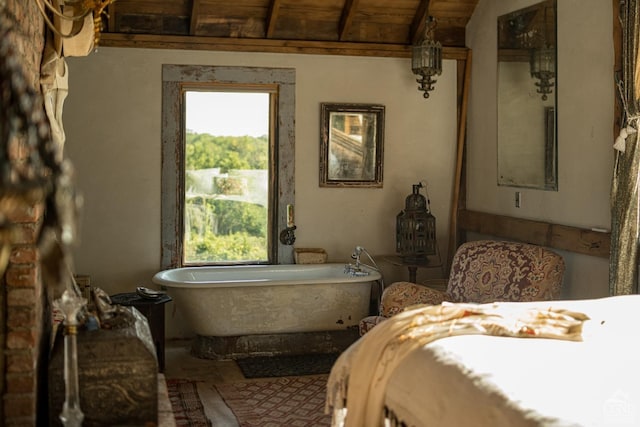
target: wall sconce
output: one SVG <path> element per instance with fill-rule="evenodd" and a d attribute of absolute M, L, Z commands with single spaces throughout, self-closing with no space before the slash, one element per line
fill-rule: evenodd
<path fill-rule="evenodd" d="M 413 186 L 412 194 L 407 197 L 405 203 L 405 209 L 398 214 L 396 218 L 396 251 L 402 258 L 406 262 L 419 264 L 428 262 L 427 255 L 432 255 L 436 253 L 436 233 L 435 218 L 430 212 L 427 199 L 419 193 L 419 189 L 424 185 L 421 183 Z"/>
<path fill-rule="evenodd" d="M 535 47 L 531 50 L 530 61 L 530 71 L 531 77 L 540 80 L 534 84 L 538 87 L 537 92 L 542 95 L 542 100 L 545 101 L 548 99 L 547 95 L 551 93 L 553 88 L 556 68 L 556 55 L 555 48 L 550 44 L 551 36 L 549 28 L 550 24 L 550 20 L 548 14 L 548 7 L 545 5 L 543 19 L 538 40 Z"/>
<path fill-rule="evenodd" d="M 94 47 L 98 45 L 102 28 L 102 15 L 106 14 L 105 10 L 107 6 L 117 0 L 35 0 L 47 26 L 57 35 L 62 38 L 71 38 L 77 36 L 88 22 L 92 22 L 94 35 L 93 39 Z M 65 34 L 61 28 L 61 22 L 72 25 L 70 31 Z M 53 21 L 50 19 L 47 10 L 53 15 Z"/>
<path fill-rule="evenodd" d="M 547 100 L 547 95 L 551 93 L 554 85 L 553 79 L 555 78 L 555 49 L 552 47 L 544 47 L 532 49 L 530 59 L 530 71 L 531 77 L 538 79 L 539 81 L 534 84 L 538 87 L 537 92 L 542 95 L 542 100 Z"/>
<path fill-rule="evenodd" d="M 440 42 L 435 42 L 433 38 L 433 33 L 437 23 L 433 17 L 429 17 L 425 23 L 425 33 L 422 41 L 412 47 L 412 70 L 414 74 L 421 76 L 416 82 L 420 83 L 419 90 L 424 91 L 423 98 L 429 98 L 429 91 L 433 90 L 436 82 L 433 76 L 442 74 L 442 47 Z"/>

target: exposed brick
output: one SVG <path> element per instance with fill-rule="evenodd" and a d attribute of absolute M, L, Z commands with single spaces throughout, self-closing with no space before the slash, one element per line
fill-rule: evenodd
<path fill-rule="evenodd" d="M 39 256 L 35 247 L 39 229 L 42 222 L 44 208 L 42 203 L 37 203 L 32 206 L 24 206 L 7 216 L 14 225 L 18 224 L 18 246 L 12 250 L 10 261 L 13 271 L 7 272 L 4 281 L 6 316 L 6 332 L 4 348 L 0 347 L 5 356 L 4 372 L 0 372 L 0 380 L 4 383 L 2 401 L 4 410 L 0 425 L 9 427 L 16 426 L 36 426 L 37 392 L 37 364 L 43 332 L 43 318 L 48 315 L 43 312 L 43 286 L 40 279 Z M 23 0 L 6 0 L 3 9 L 13 16 L 18 24 L 17 31 L 9 35 L 11 44 L 18 54 L 27 81 L 35 91 L 40 91 L 40 65 L 44 44 L 44 22 L 35 2 Z M 11 148 L 11 155 L 24 160 L 30 153 L 30 149 L 24 142 L 24 138 L 18 138 L 7 142 Z"/>
<path fill-rule="evenodd" d="M 44 206 L 41 202 L 29 205 L 25 204 L 20 209 L 16 209 L 8 213 L 8 217 L 12 222 L 19 223 L 33 223 L 38 221 L 43 218 L 44 210 Z"/>
<path fill-rule="evenodd" d="M 14 373 L 18 373 L 33 372 L 35 367 L 35 361 L 36 357 L 30 349 L 24 350 L 15 350 L 7 354 L 7 372 Z"/>
<path fill-rule="evenodd" d="M 40 254 L 36 246 L 32 245 L 21 245 L 13 248 L 11 253 L 10 262 L 14 264 L 31 264 L 37 262 L 40 258 Z"/>
<path fill-rule="evenodd" d="M 31 393 L 36 391 L 36 382 L 32 373 L 30 374 L 7 374 L 5 379 L 6 389 L 6 393 Z"/>
<path fill-rule="evenodd" d="M 7 331 L 6 340 L 6 347 L 9 349 L 26 349 L 35 348 L 37 341 L 36 335 L 36 331 L 31 329 L 16 329 Z"/>
<path fill-rule="evenodd" d="M 14 223 L 13 229 L 15 234 L 14 239 L 14 243 L 19 245 L 30 244 L 36 244 L 40 228 L 40 225 L 36 223 Z"/>
<path fill-rule="evenodd" d="M 17 417 L 5 418 L 3 426 L 6 427 L 16 427 L 35 426 L 36 418 L 35 414 L 29 416 Z"/>
<path fill-rule="evenodd" d="M 33 287 L 37 284 L 38 276 L 38 270 L 34 266 L 21 264 L 17 265 L 10 265 L 6 272 L 6 284 L 10 287 Z"/>
<path fill-rule="evenodd" d="M 17 417 L 35 417 L 36 410 L 35 397 L 35 393 L 24 393 L 22 394 L 8 394 L 5 396 L 4 409 L 4 414 L 8 421 L 9 419 Z"/>
<path fill-rule="evenodd" d="M 30 326 L 34 325 L 37 318 L 36 313 L 36 309 L 32 306 L 28 307 L 22 306 L 8 306 L 7 309 L 7 323 L 10 325 L 17 325 Z"/>
<path fill-rule="evenodd" d="M 36 293 L 35 289 L 29 288 L 13 288 L 7 290 L 7 306 L 34 306 L 36 303 Z"/>

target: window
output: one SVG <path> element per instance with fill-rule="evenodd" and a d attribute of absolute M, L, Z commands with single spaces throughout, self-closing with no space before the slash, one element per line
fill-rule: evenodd
<path fill-rule="evenodd" d="M 287 205 L 293 204 L 294 118 L 294 94 L 295 72 L 289 69 L 163 65 L 162 249 L 162 268 L 170 268 L 188 265 L 254 263 L 293 263 L 292 248 L 278 241 L 279 232 L 286 227 Z"/>
<path fill-rule="evenodd" d="M 183 265 L 219 262 L 269 262 L 269 192 L 270 154 L 273 153 L 269 128 L 270 118 L 273 114 L 270 107 L 270 94 L 267 88 L 262 91 L 243 91 L 241 86 L 235 92 L 225 87 L 219 88 L 215 86 L 184 92 L 185 111 L 184 200 L 184 213 Z"/>

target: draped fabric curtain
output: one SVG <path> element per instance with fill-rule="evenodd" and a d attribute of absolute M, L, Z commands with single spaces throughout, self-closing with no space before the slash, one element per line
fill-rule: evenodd
<path fill-rule="evenodd" d="M 623 110 L 621 133 L 614 144 L 615 156 L 611 196 L 611 211 L 612 223 L 609 283 L 611 296 L 638 293 L 638 233 L 639 229 L 638 206 L 638 175 L 640 159 L 637 130 L 640 126 L 640 73 L 638 57 L 639 15 L 638 5 L 640 0 L 620 0 L 620 18 L 622 30 L 622 74 L 616 77 L 619 97 Z"/>

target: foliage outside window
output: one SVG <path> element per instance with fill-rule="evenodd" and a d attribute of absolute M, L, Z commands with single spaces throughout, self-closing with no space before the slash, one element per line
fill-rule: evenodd
<path fill-rule="evenodd" d="M 185 226 L 184 255 L 185 263 L 240 261 L 268 261 L 268 197 L 261 189 L 267 190 L 268 177 L 269 141 L 266 135 L 258 137 L 246 136 L 215 136 L 208 134 L 200 134 L 187 130 L 185 145 Z"/>
<path fill-rule="evenodd" d="M 279 233 L 287 224 L 287 205 L 294 203 L 295 117 L 295 70 L 286 68 L 245 67 L 165 64 L 162 68 L 163 90 L 162 125 L 162 197 L 161 268 L 173 268 L 187 265 L 255 263 L 288 264 L 293 262 L 293 247 L 278 239 Z M 265 97 L 266 123 L 262 132 L 237 133 L 204 129 L 191 125 L 187 97 L 191 93 L 208 93 L 259 95 Z M 205 123 L 225 124 L 232 121 L 222 117 L 231 104 L 221 102 L 222 110 L 217 110 L 210 105 L 195 109 Z M 246 128 L 256 116 L 250 109 L 254 102 L 245 102 L 237 117 L 245 121 L 239 126 Z"/>

